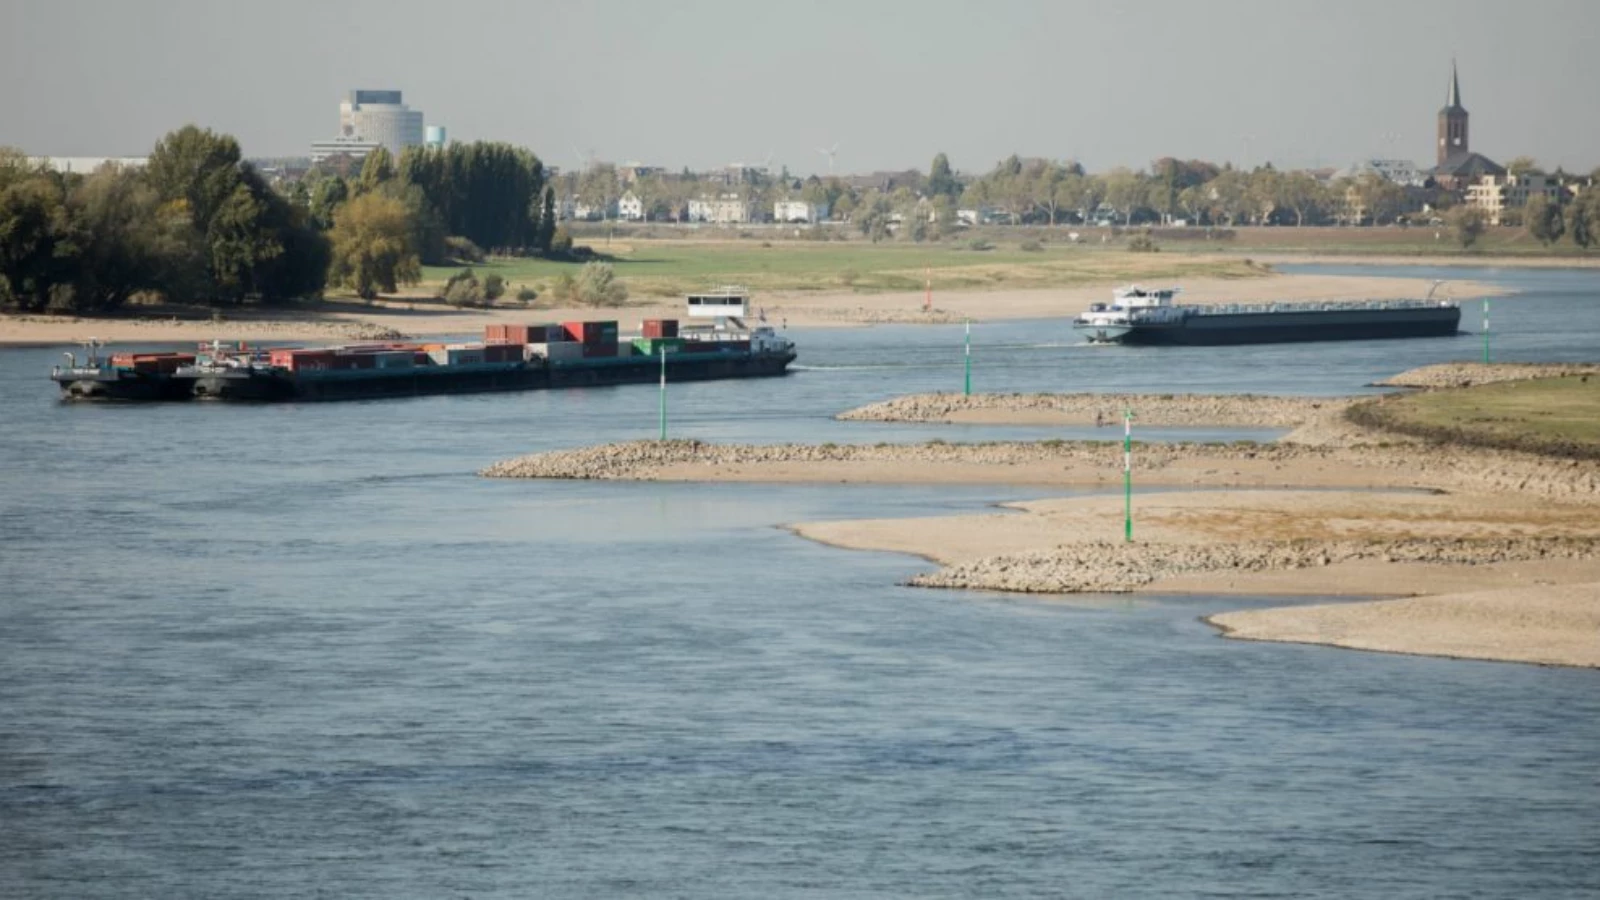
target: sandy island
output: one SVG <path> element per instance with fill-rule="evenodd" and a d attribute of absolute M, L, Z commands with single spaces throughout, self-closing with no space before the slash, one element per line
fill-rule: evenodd
<path fill-rule="evenodd" d="M 1121 494 L 1016 502 L 994 513 L 926 518 L 804 523 L 796 532 L 829 545 L 915 554 L 940 565 L 908 581 L 921 586 L 1044 593 L 1113 592 L 1427 596 L 1414 601 L 1382 601 L 1221 614 L 1210 619 L 1233 637 L 1310 642 L 1383 651 L 1581 666 L 1600 665 L 1600 463 L 1494 450 L 1434 445 L 1349 424 L 1340 414 L 1351 400 L 1256 397 L 1045 395 L 927 396 L 904 398 L 843 414 L 843 418 L 1010 422 L 1091 421 L 1095 411 L 1131 402 L 1147 424 L 1295 427 L 1274 444 L 1142 445 L 1135 450 L 1134 542 L 1124 542 Z M 1120 487 L 1122 450 L 1118 442 L 743 446 L 671 441 L 609 445 L 519 458 L 489 468 L 488 476 L 713 481 L 969 483 Z M 1396 377 L 1400 383 L 1454 385 L 1550 374 L 1536 366 L 1435 366 Z"/>
<path fill-rule="evenodd" d="M 673 298 L 642 298 L 614 311 L 585 308 L 509 308 L 486 310 L 457 310 L 427 297 L 400 297 L 369 303 L 332 301 L 311 309 L 226 311 L 221 319 L 158 316 L 100 319 L 31 315 L 0 315 L 0 344 L 68 345 L 93 337 L 115 343 L 197 342 L 215 340 L 263 343 L 370 340 L 480 335 L 485 324 L 574 320 L 614 315 L 626 330 L 637 330 L 642 319 L 681 317 L 681 302 Z M 936 295 L 933 309 L 925 310 L 922 292 L 874 294 L 783 292 L 756 295 L 751 301 L 773 327 L 843 326 L 900 322 L 930 324 L 1021 318 L 1071 318 L 1092 303 L 1110 299 L 1110 285 L 1091 287 L 1010 291 L 947 292 Z M 1182 281 L 1184 302 L 1200 303 L 1412 298 L 1424 296 L 1433 283 L 1425 279 L 1272 274 L 1248 279 L 1195 278 Z M 1486 284 L 1460 280 L 1442 285 L 1439 296 L 1467 300 L 1504 292 Z"/>

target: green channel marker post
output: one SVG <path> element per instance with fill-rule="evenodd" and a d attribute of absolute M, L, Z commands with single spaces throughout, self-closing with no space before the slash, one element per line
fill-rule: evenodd
<path fill-rule="evenodd" d="M 1489 365 L 1491 360 L 1490 351 L 1490 301 L 1487 296 L 1483 300 L 1482 328 L 1483 340 L 1483 364 Z"/>
<path fill-rule="evenodd" d="M 667 437 L 666 375 L 666 348 L 664 344 L 660 349 L 660 358 L 661 362 L 660 375 L 659 410 L 659 439 L 664 442 Z"/>
<path fill-rule="evenodd" d="M 1125 542 L 1132 542 L 1131 493 L 1131 424 L 1133 417 L 1132 409 L 1125 409 L 1124 471 L 1125 491 Z"/>
<path fill-rule="evenodd" d="M 965 340 L 964 344 L 965 364 L 965 375 L 964 396 L 970 396 L 971 392 L 971 350 L 970 327 L 970 318 L 965 321 Z"/>

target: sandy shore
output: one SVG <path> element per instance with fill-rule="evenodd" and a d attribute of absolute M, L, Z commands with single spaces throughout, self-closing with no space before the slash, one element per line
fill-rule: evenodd
<path fill-rule="evenodd" d="M 1207 618 L 1233 638 L 1319 644 L 1380 652 L 1417 653 L 1419 647 L 1427 647 L 1427 654 L 1472 659 L 1504 659 L 1509 649 L 1523 662 L 1600 668 L 1600 582 L 1561 585 L 1545 584 L 1534 590 L 1515 588 L 1371 602 L 1293 607 L 1225 613 Z"/>
<path fill-rule="evenodd" d="M 1129 396 L 1112 403 L 1133 405 L 1150 424 L 1273 425 L 1295 430 L 1270 445 L 1147 445 L 1135 450 L 1134 542 L 1123 541 L 1124 507 L 1119 493 L 1015 503 L 993 513 L 930 518 L 803 523 L 796 533 L 837 546 L 914 554 L 939 565 L 908 580 L 921 586 L 1044 593 L 1115 592 L 1347 595 L 1443 595 L 1427 615 L 1449 618 L 1453 596 L 1512 591 L 1463 603 L 1458 631 L 1416 627 L 1376 650 L 1589 666 L 1593 659 L 1545 636 L 1584 621 L 1593 598 L 1581 591 L 1551 594 L 1550 587 L 1600 583 L 1600 463 L 1434 445 L 1350 425 L 1339 415 L 1350 400 L 1265 397 Z M 676 441 L 610 445 L 508 460 L 483 472 L 498 477 L 853 483 L 981 483 L 1114 488 L 1121 485 L 1121 447 L 1116 441 L 848 446 L 745 446 Z M 910 418 L 923 421 L 1082 422 L 1109 401 L 1096 395 L 925 395 L 848 412 L 842 418 Z M 1400 376 L 1400 381 L 1488 381 L 1528 376 L 1526 367 L 1464 367 Z M 1281 626 L 1268 616 L 1239 636 L 1312 641 L 1293 607 Z M 1515 613 L 1519 596 L 1554 606 L 1525 623 Z M 1374 605 L 1370 629 L 1379 632 L 1390 607 Z M 1346 604 L 1340 614 L 1361 619 L 1364 604 Z M 1346 646 L 1343 630 L 1325 643 Z"/>
<path fill-rule="evenodd" d="M 641 300 L 615 311 L 585 308 L 458 310 L 424 298 L 399 298 L 371 303 L 330 303 L 314 310 L 224 313 L 222 318 L 179 319 L 168 316 L 91 319 L 45 316 L 0 316 L 0 344 L 67 345 L 92 337 L 116 343 L 200 342 L 212 340 L 281 343 L 480 335 L 485 324 L 558 321 L 615 316 L 625 331 L 637 331 L 642 319 L 681 317 L 681 304 L 677 299 Z M 933 310 L 923 311 L 923 293 L 850 294 L 780 293 L 755 296 L 752 302 L 773 327 L 841 326 L 899 322 L 932 324 L 1019 318 L 1069 318 L 1110 296 L 1110 285 L 1097 287 L 937 294 Z M 1252 279 L 1195 279 L 1184 281 L 1183 302 L 1202 303 L 1406 298 L 1424 296 L 1432 283 L 1424 279 L 1273 274 Z M 1464 301 L 1496 292 L 1488 285 L 1465 281 L 1446 284 L 1440 295 Z"/>

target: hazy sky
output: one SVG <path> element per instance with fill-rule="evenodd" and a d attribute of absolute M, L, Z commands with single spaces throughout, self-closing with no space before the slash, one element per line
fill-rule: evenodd
<path fill-rule="evenodd" d="M 1600 163 L 1600 0 L 1260 0 L 1095 0 L 768 2 L 762 0 L 630 2 L 439 0 L 0 0 L 0 141 L 39 155 L 143 155 L 164 132 L 188 122 L 235 134 L 250 156 L 306 155 L 309 142 L 336 134 L 338 103 L 349 88 L 394 88 L 455 139 L 499 139 L 529 146 L 550 163 L 570 168 L 591 149 L 601 159 L 703 168 L 736 161 L 785 165 L 798 174 L 827 170 L 818 148 L 837 144 L 837 172 L 921 167 L 942 149 L 960 171 L 983 171 L 1008 154 L 1080 159 L 1093 171 L 1172 155 L 1246 164 L 1342 165 L 1376 154 L 1433 164 L 1435 115 L 1444 101 L 1451 57 L 1458 59 L 1473 148 L 1502 162 L 1519 154 L 1586 172 Z"/>

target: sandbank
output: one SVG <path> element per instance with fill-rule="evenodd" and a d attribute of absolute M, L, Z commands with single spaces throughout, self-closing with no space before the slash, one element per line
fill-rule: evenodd
<path fill-rule="evenodd" d="M 992 513 L 927 518 L 803 523 L 791 527 L 802 536 L 838 546 L 912 554 L 939 566 L 907 580 L 918 586 L 1039 593 L 1101 592 L 1376 596 L 1499 593 L 1490 605 L 1471 601 L 1441 644 L 1421 626 L 1373 649 L 1569 665 L 1596 664 L 1566 645 L 1600 640 L 1600 632 L 1568 633 L 1590 619 L 1591 594 L 1551 588 L 1600 583 L 1600 463 L 1424 442 L 1351 424 L 1340 415 L 1353 398 L 1051 395 L 923 395 L 847 412 L 841 418 L 906 418 L 922 421 L 1043 421 L 1081 421 L 1093 410 L 1130 403 L 1159 424 L 1268 424 L 1295 429 L 1274 444 L 1160 444 L 1135 447 L 1134 542 L 1125 541 L 1119 441 L 893 445 L 713 445 L 692 441 L 638 442 L 535 455 L 498 464 L 483 473 L 490 476 L 705 481 L 1042 485 L 1054 488 L 1101 488 L 1101 494 L 1012 503 Z M 1529 377 L 1528 368 L 1460 366 L 1398 376 L 1396 381 L 1462 383 Z M 1255 639 L 1317 640 L 1292 616 L 1281 628 L 1265 617 L 1247 633 Z M 1352 623 L 1374 608 L 1371 630 L 1381 630 L 1391 607 L 1351 604 L 1336 607 Z M 1538 627 L 1518 626 L 1519 597 L 1540 610 Z M 1452 607 L 1429 605 L 1429 616 L 1449 618 Z M 1344 630 L 1325 642 L 1344 646 Z"/>
<path fill-rule="evenodd" d="M 140 317 L 137 308 L 124 317 L 97 319 L 34 315 L 0 315 L 0 344 L 70 345 L 91 337 L 115 343 L 160 343 L 220 340 L 275 343 L 476 336 L 486 324 L 575 320 L 616 317 L 625 331 L 637 330 L 642 319 L 681 317 L 682 303 L 674 298 L 639 298 L 617 309 L 520 307 L 483 310 L 455 309 L 431 298 L 402 296 L 366 303 L 332 301 L 313 308 L 282 310 L 224 310 L 219 317 L 186 318 L 152 312 Z M 932 309 L 925 310 L 923 292 L 877 294 L 776 292 L 754 296 L 751 302 L 773 327 L 853 326 L 888 323 L 942 324 L 1003 319 L 1072 318 L 1093 302 L 1108 301 L 1111 284 L 1092 287 L 1005 291 L 942 292 L 934 296 Z M 1259 278 L 1239 279 L 1198 278 L 1183 281 L 1183 302 L 1204 303 L 1406 298 L 1424 296 L 1433 283 L 1425 279 L 1271 274 Z M 1499 292 L 1493 286 L 1465 281 L 1445 284 L 1439 295 L 1467 300 Z"/>

